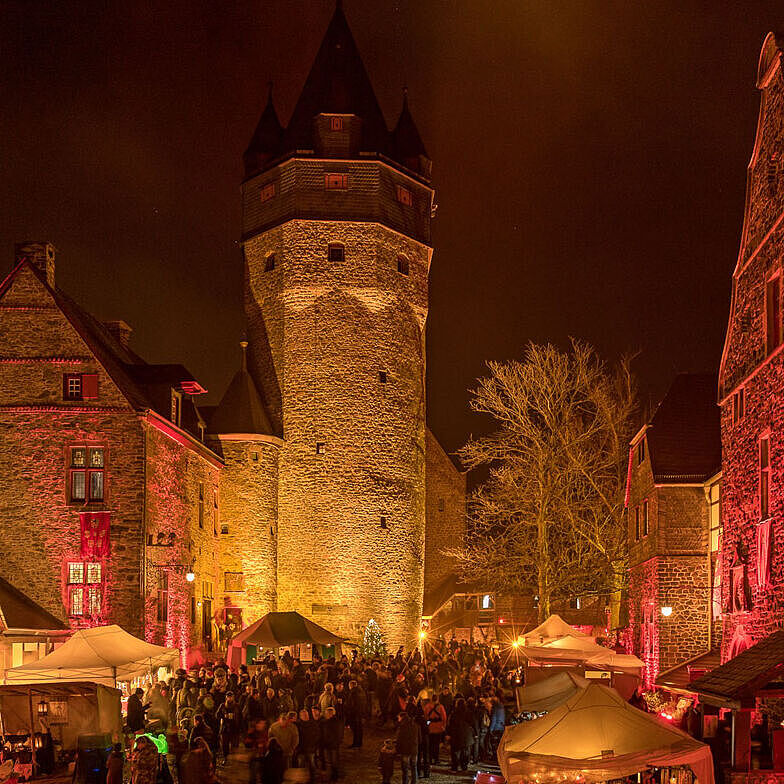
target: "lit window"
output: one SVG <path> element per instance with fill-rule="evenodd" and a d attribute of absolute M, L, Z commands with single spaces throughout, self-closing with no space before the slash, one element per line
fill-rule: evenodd
<path fill-rule="evenodd" d="M 274 253 L 270 253 L 265 260 L 264 271 L 267 272 L 273 271 L 275 268 L 276 258 Z"/>
<path fill-rule="evenodd" d="M 760 520 L 767 520 L 769 516 L 770 478 L 770 452 L 769 435 L 760 439 L 759 446 L 759 487 L 760 509 Z"/>
<path fill-rule="evenodd" d="M 68 564 L 68 584 L 80 584 L 84 583 L 84 564 L 81 562 L 73 562 Z"/>
<path fill-rule="evenodd" d="M 483 595 L 481 602 L 481 608 L 485 610 L 490 609 L 494 609 L 494 601 L 492 595 Z"/>
<path fill-rule="evenodd" d="M 408 276 L 409 274 L 409 262 L 407 258 L 403 256 L 398 256 L 397 261 L 397 269 L 400 274 Z"/>
<path fill-rule="evenodd" d="M 325 442 L 317 442 L 316 445 L 316 454 L 324 454 L 326 450 L 325 449 Z"/>
<path fill-rule="evenodd" d="M 710 536 L 710 549 L 711 553 L 719 551 L 722 531 L 721 526 L 720 503 L 720 482 L 717 482 L 710 486 L 708 493 Z"/>
<path fill-rule="evenodd" d="M 348 174 L 332 173 L 325 173 L 325 188 L 328 190 L 346 190 L 348 187 Z"/>
<path fill-rule="evenodd" d="M 101 582 L 101 563 L 86 563 L 86 582 L 89 584 L 96 584 Z"/>
<path fill-rule="evenodd" d="M 74 400 L 82 400 L 82 378 L 81 374 L 66 374 L 64 377 L 64 395 L 65 399 Z"/>
<path fill-rule="evenodd" d="M 157 597 L 157 620 L 164 623 L 168 621 L 169 576 L 167 572 L 163 571 L 159 573 Z"/>
<path fill-rule="evenodd" d="M 398 202 L 407 206 L 413 206 L 413 195 L 411 191 L 407 188 L 403 186 L 398 184 L 396 187 L 396 199 Z"/>
<path fill-rule="evenodd" d="M 743 417 L 745 413 L 745 392 L 744 388 L 741 388 L 734 393 L 732 401 L 732 418 L 733 424 L 737 424 Z"/>
<path fill-rule="evenodd" d="M 105 490 L 104 474 L 105 468 L 105 450 L 101 447 L 73 447 L 70 451 L 71 456 L 70 465 L 69 493 L 71 502 L 98 502 L 104 500 Z"/>
<path fill-rule="evenodd" d="M 767 282 L 765 296 L 766 332 L 766 349 L 768 354 L 772 353 L 781 343 L 782 339 L 781 322 L 780 295 L 780 278 L 777 276 Z"/>
<path fill-rule="evenodd" d="M 343 117 L 330 117 L 330 131 L 343 131 L 344 127 Z"/>
<path fill-rule="evenodd" d="M 84 613 L 84 588 L 80 587 L 73 587 L 70 592 L 70 603 L 69 614 L 73 616 L 82 616 Z"/>
<path fill-rule="evenodd" d="M 87 611 L 88 615 L 92 617 L 100 616 L 101 612 L 101 605 L 102 591 L 100 587 L 89 587 L 87 590 L 87 600 L 88 604 Z"/>
<path fill-rule="evenodd" d="M 330 244 L 328 247 L 328 260 L 332 263 L 339 263 L 343 262 L 345 257 L 344 250 L 344 246 L 340 244 Z"/>
<path fill-rule="evenodd" d="M 262 186 L 260 193 L 260 199 L 262 203 L 267 201 L 271 199 L 275 196 L 276 191 L 275 182 L 270 182 Z"/>

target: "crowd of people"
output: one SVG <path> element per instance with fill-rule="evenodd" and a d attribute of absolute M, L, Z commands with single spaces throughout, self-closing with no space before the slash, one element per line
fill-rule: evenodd
<path fill-rule="evenodd" d="M 396 763 L 401 767 L 403 784 L 429 777 L 432 765 L 448 764 L 453 771 L 465 771 L 470 763 L 493 758 L 506 722 L 505 697 L 511 693 L 514 675 L 488 647 L 461 645 L 454 641 L 427 643 L 427 651 L 368 657 L 354 650 L 350 656 L 324 659 L 315 654 L 312 662 L 304 663 L 285 653 L 280 659 L 267 655 L 258 666 L 231 671 L 223 661 L 189 672 L 180 669 L 173 678 L 136 691 L 128 701 L 127 725 L 132 733 L 153 726 L 160 729 L 189 727 L 187 742 L 173 744 L 177 780 L 185 784 L 207 784 L 214 779 L 215 765 L 223 765 L 231 752 L 241 746 L 250 750 L 249 784 L 281 784 L 286 769 L 293 766 L 305 769 L 311 782 L 327 778 L 332 782 L 342 778 L 342 749 L 363 747 L 365 726 L 371 721 L 394 732 L 382 745 L 377 756 L 381 782 L 390 783 Z M 136 751 L 132 757 L 132 784 L 149 784 L 133 774 Z M 138 760 L 153 758 L 146 744 Z"/>

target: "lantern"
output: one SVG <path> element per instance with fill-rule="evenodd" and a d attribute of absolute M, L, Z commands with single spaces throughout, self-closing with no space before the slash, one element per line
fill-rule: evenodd
<path fill-rule="evenodd" d="M 37 710 L 39 718 L 44 718 L 48 716 L 49 710 L 49 705 L 46 700 L 42 700 L 38 705 L 38 709 Z"/>

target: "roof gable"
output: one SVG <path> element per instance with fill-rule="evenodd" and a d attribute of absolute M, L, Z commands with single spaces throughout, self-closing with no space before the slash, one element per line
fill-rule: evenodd
<path fill-rule="evenodd" d="M 67 630 L 67 626 L 64 622 L 54 616 L 0 576 L 0 621 L 6 629 L 57 630 Z"/>

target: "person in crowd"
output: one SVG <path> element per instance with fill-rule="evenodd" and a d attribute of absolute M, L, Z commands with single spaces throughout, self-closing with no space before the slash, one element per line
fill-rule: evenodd
<path fill-rule="evenodd" d="M 392 778 L 394 774 L 394 766 L 396 754 L 394 739 L 386 739 L 383 743 L 379 753 L 378 764 L 382 780 L 382 784 L 391 784 Z"/>
<path fill-rule="evenodd" d="M 472 722 L 473 717 L 469 716 L 467 707 L 464 698 L 460 697 L 455 701 L 453 710 L 447 725 L 447 733 L 450 739 L 451 761 L 452 772 L 467 771 L 470 749 L 474 741 L 474 736 Z"/>
<path fill-rule="evenodd" d="M 160 755 L 157 748 L 149 738 L 143 735 L 136 739 L 131 756 L 131 784 L 156 784 L 158 780 L 160 761 Z"/>
<path fill-rule="evenodd" d="M 434 694 L 428 704 L 425 712 L 425 716 L 427 723 L 427 737 L 429 748 L 429 757 L 431 765 L 439 765 L 440 759 L 440 746 L 446 727 L 447 718 L 445 709 L 441 702 L 438 694 Z"/>
<path fill-rule="evenodd" d="M 329 770 L 330 781 L 337 781 L 340 776 L 340 748 L 342 743 L 344 727 L 337 715 L 334 707 L 328 706 L 324 712 L 324 716 L 322 720 L 322 745 L 326 766 Z"/>
<path fill-rule="evenodd" d="M 299 713 L 299 719 L 297 723 L 299 742 L 297 753 L 297 762 L 300 767 L 308 768 L 310 784 L 315 784 L 317 767 L 317 755 L 320 737 L 320 728 L 317 720 L 313 719 L 307 709 L 303 708 Z"/>
<path fill-rule="evenodd" d="M 149 706 L 144 704 L 142 699 L 144 695 L 143 689 L 138 688 L 129 696 L 127 707 L 127 723 L 128 727 L 131 732 L 137 732 L 145 729 L 145 712 Z"/>
<path fill-rule="evenodd" d="M 285 755 L 283 750 L 275 737 L 270 737 L 267 749 L 262 761 L 261 784 L 282 784 L 284 775 L 286 768 Z"/>
<path fill-rule="evenodd" d="M 107 773 L 106 784 L 123 784 L 124 756 L 122 750 L 122 745 L 116 742 L 107 760 Z"/>
<path fill-rule="evenodd" d="M 363 743 L 363 724 L 365 717 L 366 703 L 366 697 L 365 693 L 356 680 L 349 681 L 349 690 L 345 700 L 345 716 L 347 725 L 352 731 L 352 739 L 351 748 L 361 748 Z"/>
<path fill-rule="evenodd" d="M 407 711 L 401 711 L 398 715 L 398 725 L 395 742 L 396 753 L 400 754 L 402 774 L 402 784 L 417 784 L 417 758 L 420 741 L 420 728 L 412 716 Z"/>
<path fill-rule="evenodd" d="M 213 757 L 207 744 L 203 738 L 196 738 L 190 745 L 189 751 L 184 756 L 181 764 L 182 778 L 178 778 L 179 784 L 213 784 L 215 776 Z"/>
<path fill-rule="evenodd" d="M 260 782 L 263 770 L 263 761 L 267 751 L 269 739 L 268 734 L 268 727 L 265 719 L 258 719 L 248 733 L 245 743 L 246 747 L 250 749 L 249 766 L 249 784 L 257 784 Z"/>
<path fill-rule="evenodd" d="M 228 757 L 230 751 L 238 746 L 240 730 L 240 719 L 239 708 L 232 691 L 226 692 L 224 701 L 217 710 L 216 716 L 219 726 L 220 743 L 224 762 Z"/>
<path fill-rule="evenodd" d="M 292 711 L 287 714 L 281 714 L 280 718 L 269 728 L 269 738 L 276 740 L 283 754 L 284 766 L 284 770 L 291 766 L 292 759 L 299 743 L 299 735 L 296 723 L 296 714 Z"/>
<path fill-rule="evenodd" d="M 267 722 L 269 726 L 278 719 L 280 715 L 280 708 L 278 699 L 274 688 L 270 686 L 266 690 L 261 700 L 261 710 L 262 716 Z"/>
<path fill-rule="evenodd" d="M 200 738 L 204 740 L 208 747 L 212 750 L 214 741 L 214 734 L 212 729 L 206 722 L 203 714 L 197 713 L 194 717 L 193 726 L 190 733 L 189 742 L 191 746 L 195 740 Z"/>

